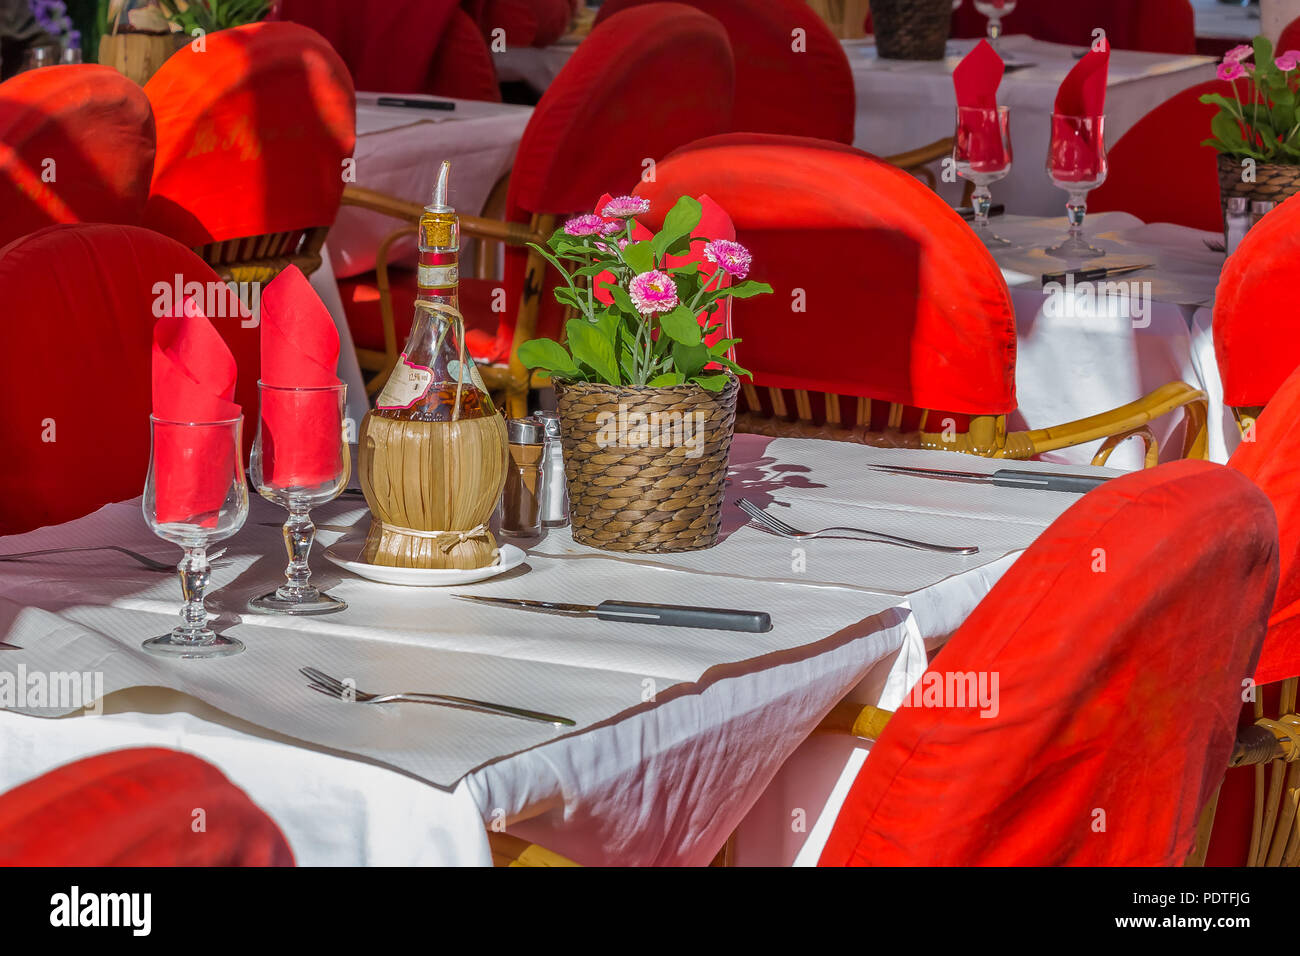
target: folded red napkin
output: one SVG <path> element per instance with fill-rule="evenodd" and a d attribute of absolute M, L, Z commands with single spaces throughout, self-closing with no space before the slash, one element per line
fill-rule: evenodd
<path fill-rule="evenodd" d="M 981 40 L 953 71 L 953 80 L 958 106 L 991 109 L 997 108 L 996 94 L 1004 73 L 1004 62 L 987 40 Z"/>
<path fill-rule="evenodd" d="M 292 264 L 264 289 L 261 304 L 261 380 L 264 385 L 303 389 L 340 385 L 336 373 L 340 344 L 335 322 L 303 273 Z M 333 391 L 293 392 L 261 389 L 261 422 L 263 483 L 280 488 L 316 486 L 334 479 L 341 469 L 342 439 L 338 393 Z"/>
<path fill-rule="evenodd" d="M 152 401 L 154 418 L 171 423 L 227 422 L 241 416 L 241 407 L 233 401 L 237 370 L 235 361 L 225 342 L 191 298 L 185 301 L 183 315 L 162 317 L 155 326 L 152 359 Z M 238 446 L 230 430 L 218 428 L 188 428 L 156 424 L 154 431 L 154 467 L 156 514 L 159 523 L 181 522 L 212 526 L 235 477 Z"/>
<path fill-rule="evenodd" d="M 1067 75 L 1059 88 L 1055 103 L 1055 112 L 1060 115 L 1079 116 L 1096 116 L 1103 115 L 1108 78 L 1109 46 L 1105 45 L 1101 50 L 1093 50 L 1086 54 Z"/>

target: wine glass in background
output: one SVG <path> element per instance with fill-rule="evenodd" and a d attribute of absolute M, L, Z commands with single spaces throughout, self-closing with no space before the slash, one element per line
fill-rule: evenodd
<path fill-rule="evenodd" d="M 1011 170 L 1013 155 L 1009 127 L 1009 107 L 959 107 L 957 111 L 957 124 L 954 149 L 954 159 L 957 175 L 973 184 L 972 203 L 974 213 L 973 227 L 980 238 L 987 246 L 1011 245 L 1009 241 L 992 233 L 989 227 L 989 213 L 992 201 L 989 185 L 1006 177 Z"/>
<path fill-rule="evenodd" d="M 1002 35 L 1002 26 L 1001 19 L 1013 12 L 1016 6 L 1016 0 L 974 0 L 975 10 L 988 18 L 987 31 L 987 36 L 994 49 L 1000 52 L 1000 39 Z"/>
<path fill-rule="evenodd" d="M 54 65 L 58 62 L 59 48 L 50 45 L 32 46 L 26 50 L 20 73 L 32 70 Z"/>
<path fill-rule="evenodd" d="M 310 516 L 311 509 L 338 498 L 348 483 L 351 467 L 350 453 L 343 439 L 346 398 L 346 384 L 315 387 L 281 387 L 259 382 L 260 409 L 258 430 L 251 457 L 251 478 L 259 495 L 289 511 L 282 531 L 289 559 L 284 586 L 250 601 L 251 609 L 286 614 L 320 614 L 346 609 L 347 604 L 310 584 L 311 571 L 308 562 L 316 530 Z M 292 442 L 277 445 L 276 434 L 292 434 Z"/>
<path fill-rule="evenodd" d="M 178 569 L 185 603 L 181 611 L 182 623 L 169 633 L 143 642 L 145 651 L 169 658 L 195 659 L 228 656 L 242 652 L 245 646 L 237 639 L 217 634 L 209 626 L 204 601 L 210 578 L 209 546 L 234 535 L 245 523 L 249 506 L 248 491 L 241 459 L 242 416 L 228 421 L 205 423 L 170 422 L 151 416 L 151 457 L 142 504 L 143 515 L 154 534 L 185 549 Z"/>
<path fill-rule="evenodd" d="M 1051 133 L 1046 170 L 1053 184 L 1067 193 L 1068 199 L 1066 208 L 1069 232 L 1062 244 L 1045 249 L 1047 255 L 1068 259 L 1089 259 L 1104 256 L 1106 252 L 1088 244 L 1083 237 L 1083 226 L 1086 214 L 1086 199 L 1088 192 L 1102 184 L 1106 179 L 1108 168 L 1104 139 L 1104 115 L 1072 116 L 1053 113 L 1051 117 Z"/>

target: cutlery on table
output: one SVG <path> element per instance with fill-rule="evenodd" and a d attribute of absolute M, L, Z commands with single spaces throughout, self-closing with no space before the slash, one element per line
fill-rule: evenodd
<path fill-rule="evenodd" d="M 759 633 L 771 630 L 772 625 L 769 613 L 742 610 L 616 601 L 605 601 L 598 605 L 582 605 L 473 595 L 455 594 L 457 599 L 531 611 L 575 617 L 592 617 L 606 621 L 738 631 Z"/>
<path fill-rule="evenodd" d="M 383 694 L 367 693 L 334 678 L 313 667 L 302 667 L 299 672 L 308 678 L 310 688 L 328 696 L 347 702 L 374 704 L 397 702 L 419 703 L 480 712 L 560 726 L 575 726 L 575 721 L 565 717 L 473 699 L 446 695 L 410 692 Z"/>
<path fill-rule="evenodd" d="M 97 546 L 95 547 L 73 547 L 7 554 L 0 554 L 0 561 L 25 561 L 47 555 L 100 551 L 116 551 L 131 558 L 150 571 L 172 573 L 176 572 L 176 566 L 159 561 L 122 547 L 114 546 Z M 218 557 L 225 551 L 210 556 L 210 560 Z"/>
<path fill-rule="evenodd" d="M 966 221 L 973 221 L 974 217 L 974 211 L 973 207 L 966 206 L 962 207 L 958 207 L 955 211 Z M 1000 216 L 1005 214 L 1005 205 L 1001 203 L 995 203 L 990 206 L 988 216 L 993 217 Z"/>
<path fill-rule="evenodd" d="M 1097 476 L 1045 473 L 1013 469 L 1000 469 L 991 473 L 982 473 L 891 465 L 873 464 L 868 466 L 874 470 L 948 480 L 985 483 L 1003 487 L 1030 488 L 1080 493 L 1086 493 L 1109 481 L 1111 476 Z"/>
<path fill-rule="evenodd" d="M 978 553 L 979 549 L 973 546 L 965 547 L 947 546 L 923 542 L 868 530 L 844 527 L 833 527 L 811 532 L 799 530 L 768 514 L 746 499 L 742 498 L 736 503 L 748 515 L 766 527 L 758 528 L 779 536 L 798 540 L 818 538 L 835 538 L 892 544 L 915 549 L 949 554 L 968 555 Z"/>
<path fill-rule="evenodd" d="M 388 96 L 380 96 L 376 102 L 379 107 L 411 108 L 444 111 L 454 111 L 457 105 L 453 102 L 438 100 L 422 99 Z"/>
<path fill-rule="evenodd" d="M 0 650 L 21 650 L 22 648 L 16 645 L 11 644 L 6 642 L 0 641 Z"/>
<path fill-rule="evenodd" d="M 1089 282 L 1153 268 L 1152 264 L 1134 264 L 1125 266 L 1111 267 L 1099 267 L 1088 269 L 1078 269 L 1055 273 L 1044 273 L 1041 278 L 1042 285 L 1047 285 L 1051 283 L 1065 283 L 1069 277 L 1076 282 Z"/>

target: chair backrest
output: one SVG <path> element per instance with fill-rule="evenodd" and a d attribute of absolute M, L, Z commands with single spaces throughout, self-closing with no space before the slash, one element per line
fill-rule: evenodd
<path fill-rule="evenodd" d="M 1067 4 L 1054 0 L 1019 0 L 1014 11 L 1002 20 L 1005 34 L 1026 34 L 1044 41 L 1079 46 L 1092 44 L 1094 29 L 1104 29 L 1109 43 L 1117 49 L 1176 54 L 1196 53 L 1194 9 L 1188 0 L 1080 0 Z M 972 0 L 967 0 L 954 14 L 953 37 L 977 37 L 985 35 L 987 19 L 975 9 Z"/>
<path fill-rule="evenodd" d="M 1214 80 L 1185 89 L 1149 112 L 1109 150 L 1109 173 L 1105 182 L 1087 197 L 1090 211 L 1120 210 L 1134 214 L 1146 222 L 1167 222 L 1207 231 L 1222 231 L 1223 225 L 1216 150 L 1202 144 L 1210 135 L 1210 122 L 1219 107 L 1200 103 L 1199 97 L 1210 92 L 1233 96 L 1231 83 Z M 1168 161 L 1153 163 L 1152 155 L 1166 156 Z"/>
<path fill-rule="evenodd" d="M 502 99 L 492 55 L 486 40 L 473 20 L 464 10 L 458 8 L 452 14 L 434 56 L 425 89 L 430 94 L 463 99 L 498 102 Z"/>
<path fill-rule="evenodd" d="M 143 215 L 154 165 L 155 129 L 150 103 L 139 86 L 108 66 L 68 65 L 29 71 L 0 84 L 0 245 L 54 223 L 87 222 L 139 223 Z"/>
<path fill-rule="evenodd" d="M 1279 53 L 1294 50 L 1300 50 L 1300 17 L 1297 17 L 1282 30 L 1275 48 Z"/>
<path fill-rule="evenodd" d="M 567 32 L 574 13 L 570 0 L 483 0 L 477 22 L 481 32 L 490 39 L 494 30 L 504 30 L 504 43 L 514 47 L 545 47 L 554 43 Z"/>
<path fill-rule="evenodd" d="M 1021 556 L 945 646 L 886 726 L 854 783 L 820 860 L 825 865 L 1181 865 L 1193 847 L 1198 817 L 1223 778 L 1234 742 L 1244 680 L 1254 671 L 1277 581 L 1277 527 L 1268 498 L 1239 473 L 1205 461 L 1180 461 L 1115 479 L 1073 505 Z"/>
<path fill-rule="evenodd" d="M 964 415 L 1003 415 L 1015 409 L 1016 328 L 1009 291 L 992 256 L 956 213 L 914 177 L 864 152 L 835 143 L 796 137 L 729 134 L 689 144 L 659 163 L 655 180 L 637 187 L 660 217 L 680 195 L 709 195 L 732 216 L 737 238 L 754 255 L 750 277 L 773 285 L 774 294 L 737 302 L 733 323 L 739 364 L 753 372 L 755 386 L 851 396 Z"/>
<path fill-rule="evenodd" d="M 643 176 L 654 175 L 652 164 L 685 142 L 726 130 L 730 122 L 734 79 L 730 49 L 724 29 L 715 19 L 680 3 L 655 3 L 627 11 L 597 26 L 572 56 L 538 103 L 519 144 L 507 194 L 507 220 L 537 223 L 549 237 L 557 217 L 590 211 L 600 195 L 630 193 Z M 563 312 L 549 292 L 561 278 L 550 269 L 525 291 L 519 314 L 535 309 L 537 335 L 557 336 Z M 507 286 L 523 289 L 529 257 L 524 249 L 508 249 L 505 264 Z M 508 350 L 515 336 L 516 315 L 502 313 L 497 342 Z M 668 96 L 646 77 L 669 76 L 691 77 Z"/>
<path fill-rule="evenodd" d="M 133 498 L 142 492 L 148 463 L 152 332 L 154 322 L 187 295 L 199 299 L 240 365 L 236 399 L 245 410 L 245 451 L 251 446 L 258 406 L 256 383 L 260 366 L 260 333 L 216 273 L 192 252 L 168 237 L 140 227 L 95 224 L 51 226 L 19 239 L 0 250 L 0 318 L 7 347 L 0 351 L 0 387 L 7 413 L 0 422 L 0 441 L 7 450 L 10 465 L 0 473 L 0 534 L 16 533 L 77 518 L 111 502 Z"/>
<path fill-rule="evenodd" d="M 730 130 L 807 136 L 852 144 L 856 114 L 856 95 L 852 72 L 843 45 L 805 0 L 688 0 L 690 5 L 717 19 L 727 31 L 735 62 L 735 99 Z M 610 0 L 599 8 L 597 24 L 620 12 L 655 0 Z M 795 29 L 805 31 L 800 43 L 792 34 Z"/>
<path fill-rule="evenodd" d="M 1255 675 L 1256 682 L 1260 685 L 1300 676 L 1300 369 L 1296 369 L 1287 379 L 1255 421 L 1253 428 L 1234 452 L 1227 464 L 1243 473 L 1267 494 L 1276 512 L 1280 544 L 1280 579 L 1267 634 Z"/>
<path fill-rule="evenodd" d="M 344 184 L 344 162 L 355 146 L 355 95 L 347 67 L 320 33 L 294 23 L 270 22 L 225 29 L 205 36 L 202 51 L 189 44 L 172 56 L 145 86 L 160 132 L 152 186 L 144 223 L 201 252 L 206 260 L 219 266 L 244 262 L 309 260 L 304 272 L 319 264 L 319 246 L 337 213 Z M 272 279 L 277 269 L 270 266 L 261 281 Z"/>
<path fill-rule="evenodd" d="M 1252 228 L 1224 265 L 1217 288 L 1213 314 L 1213 336 L 1225 404 L 1236 409 L 1257 409 L 1265 405 L 1300 363 L 1300 314 L 1295 307 L 1295 264 L 1300 253 L 1300 197 L 1292 197 L 1279 205 Z"/>
<path fill-rule="evenodd" d="M 60 767 L 0 795 L 0 865 L 37 866 L 292 866 L 295 860 L 286 839 L 272 819 L 214 766 L 190 754 L 159 748 L 137 748 L 98 754 Z M 203 807 L 208 816 L 206 829 L 199 840 L 192 831 L 194 807 Z"/>

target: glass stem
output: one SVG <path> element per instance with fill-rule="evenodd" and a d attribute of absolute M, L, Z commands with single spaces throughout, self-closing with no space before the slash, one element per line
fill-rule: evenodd
<path fill-rule="evenodd" d="M 974 225 L 977 230 L 986 229 L 989 223 L 989 218 L 992 202 L 991 192 L 986 185 L 977 185 L 972 194 L 972 201 Z"/>
<path fill-rule="evenodd" d="M 999 41 L 1002 34 L 1002 26 L 999 16 L 990 16 L 987 27 L 987 32 L 990 43 L 996 50 L 999 46 Z"/>
<path fill-rule="evenodd" d="M 1066 208 L 1069 227 L 1069 235 L 1072 240 L 1081 240 L 1083 225 L 1086 213 L 1086 194 L 1071 194 Z"/>
<path fill-rule="evenodd" d="M 183 622 L 173 633 L 174 639 L 187 643 L 202 644 L 211 638 L 207 628 L 208 617 L 204 603 L 211 569 L 204 546 L 186 547 L 184 556 L 178 565 L 178 570 L 183 596 L 185 603 L 180 613 Z"/>
<path fill-rule="evenodd" d="M 291 507 L 288 519 L 283 527 L 283 535 L 290 560 L 286 570 L 286 584 L 283 589 L 293 595 L 300 595 L 311 591 L 310 578 L 311 574 L 308 559 L 314 541 L 315 527 L 309 516 L 309 510 Z"/>

